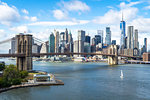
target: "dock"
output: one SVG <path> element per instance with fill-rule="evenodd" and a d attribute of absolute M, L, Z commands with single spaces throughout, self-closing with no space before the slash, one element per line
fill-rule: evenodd
<path fill-rule="evenodd" d="M 150 62 L 146 61 L 139 61 L 134 60 L 130 61 L 126 61 L 123 63 L 128 64 L 150 64 Z"/>
<path fill-rule="evenodd" d="M 64 83 L 60 80 L 55 80 L 55 82 L 44 82 L 30 83 L 23 83 L 19 85 L 13 85 L 10 87 L 4 88 L 0 88 L 0 93 L 5 92 L 9 90 L 11 90 L 21 88 L 33 87 L 42 86 L 55 86 L 64 85 Z"/>

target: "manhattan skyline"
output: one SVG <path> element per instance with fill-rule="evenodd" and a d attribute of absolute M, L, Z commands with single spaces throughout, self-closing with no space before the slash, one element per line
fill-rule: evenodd
<path fill-rule="evenodd" d="M 104 0 L 64 0 L 66 1 L 60 0 L 44 0 L 46 1 L 39 0 L 36 2 L 33 0 L 28 0 L 28 2 L 24 2 L 23 0 L 13 0 L 15 1 L 7 0 L 1 0 L 0 5 L 0 13 L 2 13 L 2 15 L 0 15 L 0 25 L 1 23 L 0 30 L 0 36 L 1 40 L 9 38 L 13 36 L 18 33 L 25 33 L 23 32 L 34 34 L 32 35 L 46 41 L 49 38 L 47 37 L 52 31 L 53 33 L 55 28 L 57 30 L 61 32 L 63 32 L 67 27 L 69 31 L 70 29 L 73 36 L 74 40 L 77 40 L 78 30 L 85 30 L 87 35 L 88 34 L 93 37 L 97 34 L 97 30 L 103 30 L 104 32 L 104 36 L 106 36 L 105 28 L 110 26 L 112 36 L 112 40 L 117 40 L 117 44 L 120 44 L 120 22 L 122 18 L 122 11 L 124 16 L 124 20 L 126 23 L 126 28 L 127 30 L 127 26 L 131 25 L 135 27 L 135 28 L 139 30 L 139 36 L 140 48 L 144 43 L 143 39 L 146 37 L 149 42 L 149 38 L 150 30 L 149 31 L 150 19 L 148 14 L 149 12 L 149 2 L 142 0 L 121 0 L 115 1 L 111 0 L 108 2 Z M 150 44 L 148 44 L 148 49 L 149 51 L 149 46 Z"/>

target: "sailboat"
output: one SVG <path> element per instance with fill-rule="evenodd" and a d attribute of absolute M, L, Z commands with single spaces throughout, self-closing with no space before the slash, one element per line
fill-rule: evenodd
<path fill-rule="evenodd" d="M 121 69 L 121 73 L 120 78 L 123 79 L 123 71 Z"/>

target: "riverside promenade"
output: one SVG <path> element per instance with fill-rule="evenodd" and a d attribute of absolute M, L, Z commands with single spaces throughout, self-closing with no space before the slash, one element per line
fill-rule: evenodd
<path fill-rule="evenodd" d="M 4 88 L 0 88 L 0 93 L 10 90 L 14 89 L 23 88 L 31 87 L 42 86 L 53 86 L 64 85 L 64 83 L 60 80 L 55 80 L 55 82 L 44 82 L 30 83 L 25 82 L 27 83 L 23 83 L 19 85 L 13 85 L 10 87 Z"/>

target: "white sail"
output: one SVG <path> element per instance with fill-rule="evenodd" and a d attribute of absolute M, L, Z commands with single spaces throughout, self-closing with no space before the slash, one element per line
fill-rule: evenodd
<path fill-rule="evenodd" d="M 120 78 L 123 78 L 123 71 L 121 69 L 121 73 Z"/>

